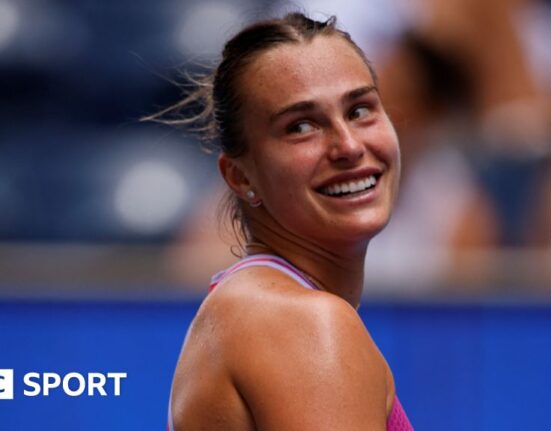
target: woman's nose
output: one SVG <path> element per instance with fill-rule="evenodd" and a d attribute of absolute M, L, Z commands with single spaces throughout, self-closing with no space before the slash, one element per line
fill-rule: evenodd
<path fill-rule="evenodd" d="M 333 127 L 333 131 L 330 135 L 329 147 L 329 158 L 335 162 L 343 162 L 356 163 L 363 158 L 365 151 L 365 147 L 361 140 L 352 132 L 347 124 L 340 124 Z"/>

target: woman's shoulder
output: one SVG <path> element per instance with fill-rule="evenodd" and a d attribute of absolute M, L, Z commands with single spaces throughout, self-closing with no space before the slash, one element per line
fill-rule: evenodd
<path fill-rule="evenodd" d="M 310 323 L 322 323 L 326 324 L 333 319 L 336 323 L 343 319 L 351 319 L 357 322 L 362 323 L 358 315 L 352 306 L 338 296 L 322 291 L 308 288 L 277 269 L 266 267 L 250 267 L 233 274 L 217 286 L 208 296 L 202 305 L 200 313 L 207 314 L 228 324 L 235 324 L 235 329 L 242 329 L 239 321 L 248 327 L 273 323 L 280 327 L 292 322 L 293 318 L 299 318 L 303 324 Z"/>
<path fill-rule="evenodd" d="M 240 357 L 242 353 L 248 355 L 251 348 L 275 357 L 286 349 L 302 348 L 305 338 L 317 347 L 307 351 L 315 355 L 321 350 L 341 349 L 352 348 L 364 345 L 372 355 L 380 356 L 378 351 L 361 319 L 355 309 L 343 299 L 331 293 L 306 288 L 276 269 L 264 267 L 253 267 L 235 273 L 216 288 L 205 300 L 198 315 L 198 321 L 208 322 L 207 326 L 211 332 L 216 328 L 217 341 L 223 346 L 228 346 L 228 356 Z M 284 347 L 279 353 L 276 346 Z"/>

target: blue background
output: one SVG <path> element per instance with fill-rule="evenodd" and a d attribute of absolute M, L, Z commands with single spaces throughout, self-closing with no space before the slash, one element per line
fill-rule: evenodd
<path fill-rule="evenodd" d="M 168 302 L 10 301 L 0 302 L 0 368 L 15 368 L 15 400 L 0 400 L 1 430 L 39 429 L 44 430 L 165 430 L 167 401 L 173 369 L 187 328 L 199 304 L 197 300 Z M 373 336 L 393 369 L 400 398 L 416 430 L 512 430 L 545 429 L 550 406 L 546 395 L 551 382 L 551 307 L 546 305 L 399 303 L 377 303 L 363 304 L 360 311 Z M 22 376 L 29 371 L 66 373 L 71 372 L 128 372 L 128 378 L 123 380 L 121 397 L 69 397 L 59 390 L 46 397 L 23 397 Z"/>

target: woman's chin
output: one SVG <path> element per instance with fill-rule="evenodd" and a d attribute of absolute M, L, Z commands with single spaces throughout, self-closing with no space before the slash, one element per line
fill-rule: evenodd
<path fill-rule="evenodd" d="M 380 233 L 385 227 L 389 219 L 385 218 L 384 220 L 372 220 L 367 223 L 355 224 L 351 223 L 339 228 L 335 226 L 322 232 L 320 240 L 331 244 L 344 244 L 352 246 L 366 247 L 370 240 Z"/>

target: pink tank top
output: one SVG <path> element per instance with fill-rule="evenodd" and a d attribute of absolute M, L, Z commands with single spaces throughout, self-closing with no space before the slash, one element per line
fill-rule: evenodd
<path fill-rule="evenodd" d="M 296 268 L 287 261 L 277 256 L 265 254 L 256 254 L 244 258 L 227 269 L 218 273 L 212 277 L 209 292 L 213 290 L 223 279 L 238 271 L 249 267 L 258 266 L 270 267 L 278 270 L 284 273 L 306 288 L 317 290 L 319 289 L 307 278 L 305 274 Z M 391 411 L 387 418 L 387 431 L 414 431 L 398 398 L 395 397 Z M 173 431 L 173 423 L 170 402 L 169 403 L 169 413 L 167 431 Z"/>

